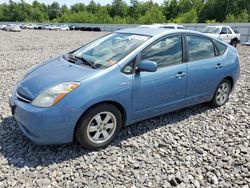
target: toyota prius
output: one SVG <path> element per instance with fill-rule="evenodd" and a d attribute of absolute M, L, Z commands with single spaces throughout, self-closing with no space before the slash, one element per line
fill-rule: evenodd
<path fill-rule="evenodd" d="M 225 104 L 239 77 L 240 70 L 239 65 L 239 57 L 236 49 L 223 42 L 194 31 L 182 30 L 169 30 L 158 28 L 132 28 L 117 31 L 106 35 L 64 55 L 42 63 L 28 71 L 16 85 L 9 100 L 13 116 L 23 133 L 32 141 L 39 144 L 56 144 L 72 142 L 75 138 L 80 144 L 89 149 L 98 149 L 108 146 L 116 137 L 121 127 L 199 103 L 210 102 L 214 107 L 219 107 Z"/>

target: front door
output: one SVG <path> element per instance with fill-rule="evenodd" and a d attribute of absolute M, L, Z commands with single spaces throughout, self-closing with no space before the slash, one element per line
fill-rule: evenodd
<path fill-rule="evenodd" d="M 185 99 L 187 78 L 187 64 L 183 63 L 182 36 L 180 35 L 172 35 L 159 40 L 141 52 L 141 60 L 150 60 L 155 62 L 158 64 L 158 68 L 156 72 L 139 72 L 134 75 L 133 82 L 133 114 L 135 119 L 142 119 L 151 117 L 154 115 L 164 113 L 180 107 L 181 103 Z"/>
<path fill-rule="evenodd" d="M 221 37 L 222 40 L 227 43 L 230 43 L 230 40 L 227 28 L 226 27 L 222 27 L 222 29 L 220 33 Z"/>

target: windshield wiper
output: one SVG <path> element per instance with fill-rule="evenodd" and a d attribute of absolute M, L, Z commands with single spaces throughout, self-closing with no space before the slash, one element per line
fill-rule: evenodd
<path fill-rule="evenodd" d="M 73 56 L 78 59 L 79 59 L 83 62 L 85 62 L 93 68 L 96 69 L 95 63 L 90 60 L 83 57 Z"/>
<path fill-rule="evenodd" d="M 75 64 L 76 62 L 77 64 L 77 60 L 81 60 L 81 63 L 82 61 L 85 65 L 87 63 L 89 65 L 93 68 L 96 69 L 96 68 L 95 64 L 91 61 L 85 58 L 81 57 L 75 56 L 71 53 L 64 55 L 63 57 L 68 61 Z"/>
<path fill-rule="evenodd" d="M 75 64 L 77 60 L 78 59 L 74 58 L 76 57 L 71 54 L 67 54 L 63 55 L 63 58 L 68 61 Z"/>

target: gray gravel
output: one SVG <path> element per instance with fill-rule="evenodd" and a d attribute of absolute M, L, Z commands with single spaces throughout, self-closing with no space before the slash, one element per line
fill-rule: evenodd
<path fill-rule="evenodd" d="M 21 133 L 11 115 L 8 105 L 8 97 L 14 85 L 30 67 L 47 59 L 69 51 L 88 41 L 104 34 L 105 33 L 83 32 L 23 31 L 19 33 L 12 33 L 0 31 L 0 136 L 0 187 L 107 187 L 169 187 L 173 186 L 182 187 L 240 187 L 249 188 L 250 182 L 250 59 L 250 47 L 238 47 L 241 59 L 241 78 L 229 101 L 225 106 L 215 109 L 205 105 L 199 105 L 141 122 L 123 129 L 113 144 L 104 150 L 92 152 L 86 150 L 76 143 L 66 145 L 44 146 L 38 146 L 32 143 Z"/>

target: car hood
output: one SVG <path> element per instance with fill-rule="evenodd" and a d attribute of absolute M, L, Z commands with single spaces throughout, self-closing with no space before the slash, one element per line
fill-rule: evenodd
<path fill-rule="evenodd" d="M 60 57 L 51 61 L 38 66 L 34 68 L 25 75 L 25 76 L 20 82 L 17 87 L 17 92 L 20 96 L 24 97 L 29 100 L 32 100 L 43 91 L 51 87 L 61 83 L 64 82 L 81 81 L 95 74 L 98 70 L 83 66 L 75 65 L 65 60 L 61 57 Z"/>

